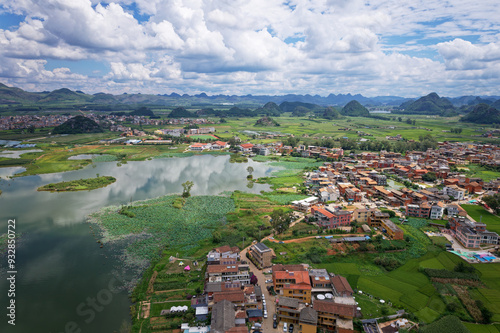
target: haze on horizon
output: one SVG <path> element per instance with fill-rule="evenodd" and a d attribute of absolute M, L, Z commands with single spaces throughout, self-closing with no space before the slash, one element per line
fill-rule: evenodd
<path fill-rule="evenodd" d="M 290 93 L 319 95 L 357 93 L 370 97 L 379 95 L 420 96 L 433 91 L 445 96 L 476 95 L 498 95 L 500 83 L 500 8 L 497 1 L 445 0 L 380 1 L 366 0 L 281 1 L 269 0 L 118 0 L 111 3 L 94 0 L 3 0 L 0 5 L 0 82 L 32 91 L 52 90 L 64 87 L 89 93 L 160 93 L 254 94 L 279 95 Z"/>

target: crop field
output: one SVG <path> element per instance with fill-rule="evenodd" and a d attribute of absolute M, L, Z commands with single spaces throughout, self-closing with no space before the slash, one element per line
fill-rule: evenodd
<path fill-rule="evenodd" d="M 496 233 L 500 233 L 500 217 L 496 216 L 485 210 L 482 206 L 478 205 L 465 205 L 465 204 L 460 207 L 464 208 L 471 217 L 478 222 L 481 221 L 487 225 L 487 229 Z"/>
<path fill-rule="evenodd" d="M 468 330 L 472 333 L 500 333 L 500 325 L 498 324 L 491 324 L 487 325 L 481 324 L 477 324 L 465 322 L 463 322 L 463 323 Z"/>
<path fill-rule="evenodd" d="M 172 206 L 177 196 L 166 196 L 158 198 L 134 203 L 133 205 L 126 207 L 126 212 L 132 213 L 127 216 L 119 213 L 121 207 L 109 207 L 91 215 L 90 221 L 99 224 L 103 230 L 103 242 L 114 241 L 126 238 L 131 238 L 131 244 L 126 248 L 125 261 L 132 263 L 136 262 L 142 263 L 159 258 L 161 248 L 175 247 L 177 252 L 186 254 L 198 246 L 199 241 L 212 237 L 212 233 L 215 228 L 225 222 L 226 214 L 235 209 L 234 202 L 231 198 L 216 196 L 199 196 L 187 198 L 185 205 L 180 209 Z"/>
<path fill-rule="evenodd" d="M 212 135 L 205 135 L 202 134 L 198 135 L 189 135 L 188 137 L 192 139 L 199 140 L 218 140 L 218 138 L 216 136 Z"/>
<path fill-rule="evenodd" d="M 227 139 L 237 134 L 242 140 L 251 139 L 250 135 L 245 135 L 244 130 L 278 132 L 286 134 L 291 134 L 303 138 L 307 135 L 306 141 L 313 142 L 315 138 L 328 137 L 339 138 L 343 137 L 354 138 L 359 138 L 357 131 L 362 131 L 371 135 L 376 139 L 383 139 L 387 136 L 393 136 L 400 134 L 406 139 L 418 140 L 419 136 L 432 135 L 439 141 L 447 140 L 454 141 L 462 141 L 479 140 L 475 136 L 486 131 L 479 125 L 459 122 L 459 117 L 450 117 L 446 118 L 440 117 L 412 115 L 383 115 L 391 119 L 384 120 L 362 117 L 346 117 L 334 120 L 312 119 L 301 117 L 291 117 L 283 115 L 274 119 L 281 125 L 277 127 L 264 127 L 254 126 L 258 117 L 250 118 L 227 118 L 227 123 L 215 126 L 220 137 Z M 462 128 L 462 133 L 458 134 L 448 132 L 452 128 Z M 416 119 L 416 125 L 410 125 L 405 122 L 407 118 Z M 493 142 L 495 139 L 480 138 L 486 142 Z M 255 143 L 260 143 L 264 140 L 255 139 Z M 402 117 L 403 121 L 399 122 L 397 117 Z"/>
<path fill-rule="evenodd" d="M 435 322 L 430 325 L 421 328 L 420 332 L 427 333 L 441 333 L 445 332 L 462 333 L 469 333 L 469 331 L 460 321 L 456 316 L 446 316 Z"/>

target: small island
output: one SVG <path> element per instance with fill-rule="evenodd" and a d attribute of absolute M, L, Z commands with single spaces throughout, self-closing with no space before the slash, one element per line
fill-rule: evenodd
<path fill-rule="evenodd" d="M 81 191 L 92 190 L 108 186 L 116 181 L 116 178 L 109 176 L 103 176 L 99 177 L 69 181 L 57 183 L 53 183 L 42 186 L 37 189 L 39 191 L 62 192 L 63 191 Z"/>

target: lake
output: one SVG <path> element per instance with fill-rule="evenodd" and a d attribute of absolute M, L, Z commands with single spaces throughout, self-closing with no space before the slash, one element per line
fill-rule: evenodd
<path fill-rule="evenodd" d="M 6 233 L 8 219 L 16 219 L 16 233 L 21 235 L 18 240 L 16 252 L 16 328 L 7 324 L 6 313 L 8 285 L 6 279 L 6 257 L 1 258 L 0 275 L 0 303 L 3 309 L 0 332 L 65 332 L 68 327 L 78 327 L 83 332 L 109 332 L 118 331 L 123 323 L 128 323 L 130 302 L 126 290 L 116 288 L 130 283 L 132 276 L 130 269 L 124 267 L 116 257 L 120 252 L 120 248 L 109 246 L 101 248 L 92 234 L 89 223 L 85 223 L 87 215 L 105 206 L 125 204 L 131 201 L 147 199 L 163 195 L 182 192 L 182 183 L 188 180 L 194 181 L 191 195 L 212 195 L 227 191 L 240 190 L 255 193 L 271 188 L 265 184 L 254 184 L 252 189 L 247 188 L 247 167 L 252 165 L 254 178 L 269 176 L 278 168 L 252 161 L 245 163 L 229 163 L 229 156 L 198 155 L 182 158 L 155 159 L 141 162 L 129 162 L 118 166 L 117 162 L 107 162 L 95 163 L 79 170 L 62 173 L 39 175 L 0 180 L 0 233 Z M 50 183 L 98 176 L 114 176 L 118 180 L 107 187 L 91 191 L 56 193 L 35 191 L 38 187 Z M 19 171 L 15 169 L 4 173 L 12 174 Z"/>

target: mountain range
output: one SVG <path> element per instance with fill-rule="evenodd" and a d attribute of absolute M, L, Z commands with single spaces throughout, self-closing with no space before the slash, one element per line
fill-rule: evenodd
<path fill-rule="evenodd" d="M 386 105 L 400 106 L 402 113 L 412 112 L 426 114 L 445 114 L 454 107 L 484 103 L 490 104 L 499 103 L 500 96 L 465 96 L 453 98 L 444 98 L 432 93 L 417 100 L 396 96 L 388 96 L 366 97 L 359 94 L 329 94 L 328 96 L 291 94 L 277 96 L 273 95 L 208 95 L 204 93 L 194 95 L 180 94 L 175 93 L 159 95 L 137 93 L 114 95 L 105 93 L 87 94 L 81 91 L 75 91 L 65 88 L 58 89 L 53 91 L 35 92 L 28 92 L 22 89 L 0 83 L 0 105 L 8 105 L 15 110 L 26 111 L 34 111 L 38 108 L 54 105 L 74 105 L 81 109 L 85 107 L 97 110 L 110 111 L 125 109 L 130 109 L 130 105 L 189 106 L 202 108 L 211 105 L 228 105 L 237 104 L 243 107 L 260 106 L 270 102 L 276 105 L 285 106 L 287 102 L 300 102 L 306 109 L 311 109 L 315 106 L 337 106 L 342 107 L 354 100 L 366 107 L 374 107 Z M 298 105 L 293 105 L 294 109 Z"/>

